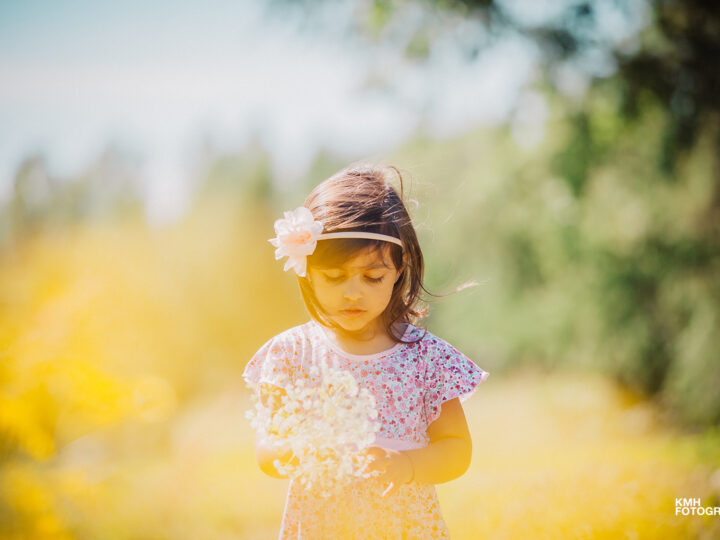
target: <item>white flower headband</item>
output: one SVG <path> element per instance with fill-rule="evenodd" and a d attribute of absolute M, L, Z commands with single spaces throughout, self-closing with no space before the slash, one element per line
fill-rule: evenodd
<path fill-rule="evenodd" d="M 318 240 L 322 239 L 343 238 L 364 238 L 382 240 L 394 243 L 403 247 L 402 243 L 398 238 L 382 234 L 356 231 L 346 232 L 322 233 L 324 227 L 322 221 L 315 221 L 311 212 L 306 208 L 301 206 L 292 211 L 284 212 L 284 219 L 275 220 L 274 226 L 276 237 L 268 240 L 275 248 L 275 260 L 280 259 L 285 256 L 289 257 L 284 266 L 284 272 L 292 267 L 298 276 L 306 277 L 307 256 L 314 252 Z"/>

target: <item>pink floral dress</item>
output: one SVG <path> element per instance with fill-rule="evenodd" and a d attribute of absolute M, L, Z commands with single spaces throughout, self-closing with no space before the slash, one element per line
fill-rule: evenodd
<path fill-rule="evenodd" d="M 308 370 L 323 357 L 331 365 L 351 371 L 360 386 L 368 389 L 374 395 L 381 425 L 374 446 L 402 450 L 422 448 L 430 444 L 426 429 L 440 415 L 442 403 L 457 397 L 463 402 L 473 395 L 479 383 L 487 379 L 489 375 L 447 342 L 414 325 L 408 325 L 402 340 L 415 343 L 400 343 L 385 351 L 369 355 L 355 355 L 344 352 L 331 342 L 320 324 L 312 319 L 306 323 L 284 331 L 266 342 L 255 354 L 245 368 L 243 378 L 257 392 L 262 382 L 281 387 L 281 375 L 285 374 L 294 381 L 303 376 L 309 385 L 320 383 Z M 290 483 L 278 540 L 345 540 L 349 539 L 418 540 L 449 538 L 449 532 L 443 518 L 434 485 L 414 481 L 399 487 L 397 492 L 383 499 L 379 497 L 385 486 L 379 486 L 375 478 L 355 482 L 345 488 L 340 496 L 324 499 L 292 479 Z"/>

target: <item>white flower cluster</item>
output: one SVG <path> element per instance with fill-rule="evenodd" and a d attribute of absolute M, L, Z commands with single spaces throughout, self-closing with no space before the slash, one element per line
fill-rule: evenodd
<path fill-rule="evenodd" d="M 301 379 L 293 383 L 286 376 L 283 384 L 286 394 L 272 404 L 264 404 L 254 393 L 251 398 L 255 406 L 246 412 L 246 416 L 265 446 L 283 452 L 291 451 L 297 462 L 284 464 L 276 459 L 273 464 L 280 474 L 297 479 L 309 490 L 313 485 L 324 498 L 337 494 L 340 489 L 358 478 L 368 478 L 380 475 L 378 471 L 367 472 L 363 470 L 373 458 L 362 451 L 373 443 L 379 427 L 375 398 L 367 389 L 360 389 L 358 383 L 350 372 L 330 367 L 322 362 L 320 368 L 312 367 L 309 372 L 313 376 L 322 375 L 319 387 L 306 386 L 305 381 Z"/>

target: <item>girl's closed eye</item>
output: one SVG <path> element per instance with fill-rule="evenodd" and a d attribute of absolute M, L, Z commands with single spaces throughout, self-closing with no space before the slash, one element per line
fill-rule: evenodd
<path fill-rule="evenodd" d="M 341 274 L 339 275 L 323 274 L 324 278 L 328 281 L 333 282 L 339 282 L 345 279 L 345 276 Z M 379 277 L 365 276 L 365 279 L 372 283 L 379 283 L 384 279 L 384 275 Z"/>

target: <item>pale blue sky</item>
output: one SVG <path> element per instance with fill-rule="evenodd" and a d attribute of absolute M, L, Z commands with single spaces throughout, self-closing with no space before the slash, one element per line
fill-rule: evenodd
<path fill-rule="evenodd" d="M 438 136 L 450 135 L 475 125 L 505 121 L 519 96 L 541 123 L 544 109 L 536 94 L 526 93 L 533 80 L 536 54 L 532 46 L 517 40 L 504 41 L 470 65 L 462 63 L 450 48 L 438 43 L 426 67 L 409 64 L 392 52 L 359 46 L 339 33 L 298 33 L 290 23 L 265 17 L 262 3 L 249 0 L 111 2 L 92 0 L 36 1 L 0 0 L 0 197 L 6 192 L 19 161 L 31 151 L 44 151 L 53 172 L 70 176 L 92 160 L 111 141 L 126 145 L 142 157 L 144 186 L 150 217 L 161 222 L 180 214 L 192 191 L 189 153 L 202 137 L 209 137 L 221 148 L 238 149 L 255 133 L 271 151 L 274 171 L 286 183 L 302 175 L 318 148 L 328 148 L 352 160 L 364 157 L 381 158 L 422 123 Z M 339 4 L 333 16 L 340 24 L 353 3 Z M 508 1 L 530 17 L 533 11 L 520 9 L 524 0 Z M 369 81 L 382 81 L 378 90 L 367 91 Z"/>

